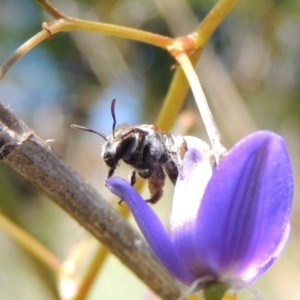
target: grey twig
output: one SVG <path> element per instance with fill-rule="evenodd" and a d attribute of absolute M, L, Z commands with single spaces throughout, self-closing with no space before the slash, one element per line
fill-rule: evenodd
<path fill-rule="evenodd" d="M 71 168 L 55 154 L 47 144 L 43 141 L 4 105 L 0 102 L 0 160 L 11 167 L 29 181 L 40 189 L 98 239 L 158 295 L 164 299 L 177 299 L 180 294 L 179 286 L 161 266 L 157 261 L 148 246 L 138 233 L 105 201 L 101 198 L 93 188 L 88 184 Z"/>

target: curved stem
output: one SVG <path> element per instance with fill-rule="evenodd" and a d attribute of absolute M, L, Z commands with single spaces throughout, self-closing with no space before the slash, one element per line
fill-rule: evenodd
<path fill-rule="evenodd" d="M 151 44 L 158 47 L 165 48 L 173 43 L 173 39 L 168 37 L 141 30 L 115 25 L 104 23 L 90 21 L 71 17 L 65 14 L 64 14 L 54 7 L 52 5 L 49 0 L 35 0 L 39 5 L 53 17 L 56 19 L 63 19 L 66 21 L 63 29 L 62 30 L 66 31 L 77 30 L 82 31 L 95 32 L 129 39 Z M 52 33 L 56 33 L 55 32 L 50 28 Z"/>
<path fill-rule="evenodd" d="M 95 22 L 73 18 L 60 14 L 65 17 L 57 20 L 56 20 L 48 24 L 44 22 L 42 31 L 38 33 L 28 40 L 16 50 L 0 68 L 0 81 L 11 67 L 14 64 L 28 52 L 44 40 L 49 38 L 49 33 L 51 39 L 54 34 L 63 31 L 70 31 L 74 30 L 94 32 L 105 34 L 117 37 L 125 38 L 154 45 L 155 46 L 160 47 L 164 49 L 173 44 L 174 39 L 168 37 L 153 33 L 135 29 L 110 24 Z"/>
<path fill-rule="evenodd" d="M 65 20 L 63 19 L 59 19 L 52 23 L 52 24 L 47 26 L 47 29 L 45 29 L 36 34 L 19 47 L 1 66 L 0 69 L 0 80 L 1 80 L 9 69 L 20 59 L 31 50 L 44 40 L 49 38 L 49 32 L 51 33 L 50 37 L 54 34 L 60 31 L 62 31 L 65 25 Z"/>
<path fill-rule="evenodd" d="M 77 30 L 82 31 L 95 32 L 128 39 L 150 44 L 154 46 L 160 47 L 164 49 L 173 43 L 173 39 L 172 38 L 153 33 L 141 30 L 115 25 L 84 20 L 75 18 L 67 17 L 68 25 L 64 30 Z"/>
<path fill-rule="evenodd" d="M 170 46 L 176 44 L 176 39 L 140 30 L 110 24 L 94 22 L 70 17 L 62 13 L 52 6 L 49 1 L 43 0 L 37 0 L 35 1 L 57 20 L 48 25 L 46 29 L 40 32 L 31 38 L 16 50 L 13 54 L 0 68 L 0 81 L 12 65 L 38 44 L 49 37 L 49 31 L 51 36 L 58 32 L 63 31 L 79 30 L 82 31 L 96 32 L 143 42 L 166 49 Z M 203 48 L 213 32 L 233 7 L 237 4 L 239 0 L 220 0 L 216 5 L 196 29 L 196 35 L 193 35 L 193 42 L 190 51 Z M 190 43 L 190 39 L 183 37 L 183 41 Z M 160 118 L 158 122 L 162 122 Z"/>
<path fill-rule="evenodd" d="M 60 269 L 61 263 L 50 251 L 31 236 L 25 231 L 15 224 L 2 214 L 0 212 L 0 228 L 4 231 L 19 244 L 22 246 L 43 263 L 48 267 L 57 275 Z"/>

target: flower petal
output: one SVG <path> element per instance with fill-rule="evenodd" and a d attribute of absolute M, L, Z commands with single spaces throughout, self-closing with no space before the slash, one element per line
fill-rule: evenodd
<path fill-rule="evenodd" d="M 127 203 L 139 227 L 152 250 L 158 259 L 169 272 L 182 283 L 189 284 L 195 280 L 194 276 L 188 271 L 180 258 L 162 224 L 151 208 L 141 197 L 128 182 L 121 178 L 115 177 L 106 180 L 106 184 L 111 192 Z"/>
<path fill-rule="evenodd" d="M 207 186 L 198 217 L 196 230 L 194 234 L 198 240 L 198 251 L 199 256 L 210 270 L 219 277 L 227 280 L 240 278 L 247 282 L 252 282 L 275 261 L 287 239 L 289 227 L 289 219 L 293 195 L 293 180 L 291 164 L 284 140 L 279 136 L 267 131 L 259 131 L 248 136 L 239 142 L 220 163 Z"/>
<path fill-rule="evenodd" d="M 197 265 L 197 270 L 201 269 L 202 263 L 197 264 L 197 246 L 194 242 L 192 233 L 195 232 L 196 220 L 206 186 L 212 174 L 212 169 L 207 152 L 208 146 L 204 142 L 197 138 L 193 137 L 185 137 L 188 146 L 188 150 L 185 155 L 182 164 L 179 177 L 175 186 L 172 209 L 171 220 L 171 239 L 181 257 L 185 260 L 186 264 L 192 269 Z M 203 274 L 207 274 L 205 269 L 203 266 Z M 197 273 L 198 276 L 202 274 Z"/>

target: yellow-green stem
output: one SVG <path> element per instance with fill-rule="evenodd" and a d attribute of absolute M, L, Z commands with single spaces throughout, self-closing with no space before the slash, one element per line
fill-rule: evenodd
<path fill-rule="evenodd" d="M 156 121 L 156 125 L 160 127 L 166 131 L 169 131 L 172 127 L 184 101 L 184 99 L 188 91 L 189 87 L 188 81 L 186 79 L 182 68 L 178 68 L 174 76 L 163 104 L 162 108 Z M 203 48 L 213 33 L 226 16 L 234 7 L 240 0 L 220 0 L 212 9 L 199 25 L 195 31 L 198 34 L 193 36 L 197 37 L 194 41 L 195 48 L 199 51 L 191 56 L 191 61 L 194 67 L 202 53 Z"/>
<path fill-rule="evenodd" d="M 227 298 L 224 298 L 226 292 L 230 287 L 227 283 L 221 282 L 211 282 L 206 284 L 203 291 L 204 299 L 207 300 L 224 300 Z"/>
<path fill-rule="evenodd" d="M 15 224 L 2 214 L 0 212 L 0 228 L 4 231 L 19 244 L 22 246 L 43 263 L 48 267 L 56 274 L 58 274 L 61 264 L 61 262 L 57 259 L 53 253 L 52 253 L 35 239 L 22 229 Z"/>
<path fill-rule="evenodd" d="M 70 31 L 75 30 L 93 32 L 134 40 L 150 44 L 165 49 L 173 43 L 174 39 L 168 37 L 153 33 L 135 29 L 109 24 L 88 21 L 69 17 L 65 17 L 51 22 L 47 25 L 47 30 L 43 30 L 35 35 L 18 48 L 12 55 L 0 68 L 0 81 L 11 66 L 45 39 L 49 38 L 49 32 L 51 37 L 55 34 L 62 31 Z"/>
<path fill-rule="evenodd" d="M 57 9 L 47 0 L 36 0 L 37 4 L 38 4 L 53 17 L 56 19 L 63 19 L 65 22 L 64 26 L 62 30 L 67 31 L 76 30 L 100 33 L 138 41 L 154 45 L 162 48 L 166 48 L 168 46 L 173 43 L 173 39 L 168 37 L 141 30 L 115 25 L 85 20 L 71 17 L 61 12 Z M 54 33 L 51 28 L 52 35 Z"/>
<path fill-rule="evenodd" d="M 3 78 L 6 73 L 12 66 L 14 64 L 26 54 L 44 40 L 49 38 L 49 33 L 47 30 L 43 30 L 36 34 L 19 47 L 8 59 L 8 60 L 4 62 L 0 68 L 0 80 Z M 54 22 L 50 25 L 48 26 L 50 31 L 51 31 L 51 35 L 53 35 L 58 32 L 62 30 L 63 27 L 64 29 L 65 23 L 65 19 L 61 19 Z"/>
<path fill-rule="evenodd" d="M 68 17 L 66 20 L 68 23 L 64 30 L 75 30 L 93 32 L 124 38 L 150 44 L 154 46 L 160 47 L 164 49 L 173 43 L 173 39 L 172 38 L 153 33 L 141 30 L 115 25 L 104 23 L 95 22 L 79 19 Z"/>
<path fill-rule="evenodd" d="M 95 255 L 92 260 L 89 264 L 89 266 L 85 274 L 82 278 L 82 281 L 77 293 L 73 300 L 77 300 L 86 299 L 86 298 L 95 279 L 98 274 L 98 273 L 106 259 L 106 258 L 109 253 L 109 252 L 105 246 L 99 245 L 99 246 Z"/>
<path fill-rule="evenodd" d="M 155 124 L 162 129 L 166 131 L 170 131 L 175 121 L 184 102 L 187 93 L 189 89 L 189 84 L 187 80 L 186 76 L 182 68 L 179 65 L 174 75 L 168 91 L 163 103 L 163 105 L 157 118 Z M 191 58 L 192 63 L 195 65 L 200 56 L 201 52 L 196 52 Z"/>
<path fill-rule="evenodd" d="M 199 33 L 198 34 L 195 45 L 197 49 L 202 48 L 203 48 L 210 38 L 213 33 L 219 25 L 240 0 L 220 0 L 212 9 L 206 16 L 196 29 L 195 32 Z"/>

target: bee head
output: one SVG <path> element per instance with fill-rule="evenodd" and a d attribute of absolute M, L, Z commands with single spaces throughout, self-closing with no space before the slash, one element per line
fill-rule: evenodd
<path fill-rule="evenodd" d="M 118 134 L 116 139 L 115 133 L 116 125 L 115 107 L 116 99 L 113 99 L 112 103 L 111 104 L 111 113 L 113 120 L 112 131 L 111 135 L 107 137 L 102 133 L 95 130 L 78 125 L 72 124 L 71 127 L 72 128 L 83 130 L 85 131 L 94 133 L 102 137 L 105 141 L 106 142 L 103 147 L 102 156 L 104 160 L 104 161 L 109 167 L 113 168 L 117 166 L 118 160 L 122 157 L 122 153 L 124 153 L 123 147 L 122 138 L 120 138 L 122 135 L 122 130 L 120 133 L 117 129 Z M 125 147 L 126 145 L 126 141 L 124 145 Z"/>
<path fill-rule="evenodd" d="M 114 168 L 117 166 L 118 161 L 132 155 L 136 150 L 138 143 L 138 138 L 136 134 L 132 133 L 132 128 L 125 126 L 120 126 L 115 132 L 115 136 L 113 136 L 113 132 L 110 136 L 108 136 L 107 141 L 103 146 L 102 152 L 102 156 L 104 161 L 109 167 Z"/>

